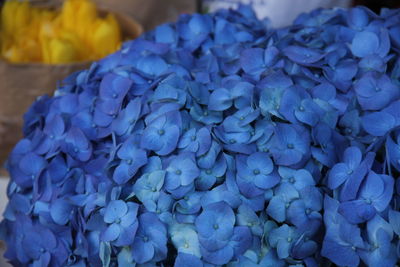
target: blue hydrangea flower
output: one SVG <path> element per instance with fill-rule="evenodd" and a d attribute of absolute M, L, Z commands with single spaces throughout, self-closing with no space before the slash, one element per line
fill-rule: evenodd
<path fill-rule="evenodd" d="M 376 265 L 389 266 L 394 265 L 398 258 L 396 254 L 396 250 L 395 246 L 391 241 L 393 237 L 393 232 L 392 228 L 387 221 L 378 215 L 371 220 L 367 223 L 368 242 L 370 248 L 364 251 L 360 251 L 360 256 L 366 264 L 372 266 Z"/>
<path fill-rule="evenodd" d="M 200 247 L 202 255 L 206 261 L 215 264 L 224 264 L 230 261 L 236 253 L 244 252 L 251 244 L 251 237 L 250 230 L 246 227 L 234 227 L 235 223 L 235 216 L 229 205 L 224 202 L 219 202 L 210 204 L 204 208 L 203 212 L 197 217 L 195 224 L 199 235 Z"/>
<path fill-rule="evenodd" d="M 147 126 L 143 132 L 141 142 L 141 147 L 150 150 L 155 151 L 159 155 L 163 156 L 168 154 L 173 151 L 176 147 L 179 139 L 180 133 L 180 128 L 174 122 L 170 122 L 165 115 L 164 115 L 154 120 Z"/>
<path fill-rule="evenodd" d="M 135 175 L 138 169 L 147 163 L 147 155 L 145 150 L 140 149 L 136 143 L 135 137 L 129 139 L 124 142 L 120 148 L 117 153 L 117 157 L 121 160 L 120 164 L 115 169 L 113 176 L 114 181 L 119 184 L 123 184 L 127 182 L 131 178 Z"/>
<path fill-rule="evenodd" d="M 221 10 L 212 14 L 182 14 L 176 22 L 162 25 L 121 46 L 120 50 L 93 64 L 87 69 L 72 74 L 59 84 L 53 97 L 39 97 L 24 116 L 23 139 L 15 146 L 6 165 L 12 179 L 6 191 L 9 201 L 0 226 L 0 237 L 7 242 L 6 258 L 15 266 L 226 266 L 230 267 L 301 266 L 335 265 L 340 266 L 393 266 L 400 256 L 399 223 L 400 180 L 396 178 L 400 169 L 399 135 L 400 117 L 399 81 L 400 77 L 400 12 L 384 8 L 378 15 L 364 7 L 345 9 L 320 9 L 301 14 L 290 27 L 271 29 L 267 20 L 260 21 L 249 5 L 238 5 L 236 10 Z"/>
<path fill-rule="evenodd" d="M 264 193 L 264 190 L 274 187 L 279 181 L 279 176 L 274 173 L 272 174 L 273 169 L 273 165 L 272 161 L 267 153 L 257 152 L 247 157 L 240 155 L 236 157 L 237 177 L 237 181 L 239 188 L 243 195 L 249 197 L 253 197 Z"/>
<path fill-rule="evenodd" d="M 392 197 L 393 193 L 393 189 L 394 183 L 393 178 L 387 175 L 379 175 L 372 171 L 371 171 L 366 178 L 363 185 L 360 189 L 357 199 L 350 201 L 341 203 L 339 207 L 339 211 L 349 222 L 354 223 L 361 223 L 368 220 L 372 219 L 375 215 L 377 211 L 380 212 L 384 211 L 387 207 Z"/>
<path fill-rule="evenodd" d="M 193 187 L 193 183 L 195 179 L 199 176 L 200 172 L 196 164 L 193 154 L 189 153 L 183 153 L 173 158 L 166 169 L 167 171 L 165 179 L 165 187 L 169 192 L 173 192 L 181 187 L 186 188 Z"/>
<path fill-rule="evenodd" d="M 138 228 L 138 222 L 136 217 L 138 210 L 138 205 L 134 203 L 127 203 L 121 200 L 112 200 L 107 205 L 104 210 L 104 221 L 108 226 L 102 231 L 101 236 L 101 240 L 107 242 L 112 242 L 117 246 L 125 246 L 130 245 L 133 243 L 136 232 Z"/>
<path fill-rule="evenodd" d="M 167 239 L 167 230 L 165 226 L 158 218 L 154 213 L 144 213 L 138 217 L 139 223 L 139 227 L 134 241 L 132 245 L 132 256 L 135 262 L 141 264 L 152 261 L 159 261 L 165 258 L 167 254 L 167 245 L 166 247 Z"/>
<path fill-rule="evenodd" d="M 361 237 L 360 230 L 357 226 L 348 222 L 338 213 L 339 203 L 329 197 L 325 197 L 324 203 L 325 208 L 324 221 L 327 228 L 327 232 L 324 239 L 321 252 L 321 255 L 328 258 L 337 265 L 346 266 L 358 266 L 360 261 L 359 251 L 365 250 L 365 244 Z"/>

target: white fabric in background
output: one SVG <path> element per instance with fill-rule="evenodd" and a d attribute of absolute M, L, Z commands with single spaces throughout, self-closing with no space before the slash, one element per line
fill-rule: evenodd
<path fill-rule="evenodd" d="M 3 213 L 6 205 L 8 201 L 6 191 L 7 191 L 7 187 L 9 179 L 4 177 L 1 177 L 0 175 L 0 222 L 3 218 Z M 0 266 L 1 267 L 1 264 Z"/>
<path fill-rule="evenodd" d="M 349 0 L 204 0 L 203 6 L 208 7 L 210 12 L 222 8 L 236 8 L 239 3 L 249 4 L 253 5 L 258 18 L 262 19 L 267 18 L 270 20 L 273 27 L 282 27 L 290 25 L 298 15 L 304 12 L 308 12 L 319 7 L 327 8 L 336 7 L 350 7 L 351 1 Z"/>

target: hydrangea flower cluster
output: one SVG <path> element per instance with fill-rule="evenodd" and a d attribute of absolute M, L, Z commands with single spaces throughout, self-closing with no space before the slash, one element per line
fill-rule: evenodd
<path fill-rule="evenodd" d="M 211 15 L 182 15 L 177 23 L 163 25 L 133 41 L 125 43 L 120 51 L 67 78 L 58 88 L 54 97 L 40 97 L 25 115 L 24 138 L 17 144 L 8 161 L 8 168 L 12 179 L 8 188 L 9 201 L 0 231 L 8 246 L 6 256 L 15 266 L 174 266 L 178 267 L 245 266 L 328 266 L 333 263 L 339 266 L 394 266 L 400 255 L 400 183 L 398 177 L 400 169 L 400 10 L 383 9 L 380 16 L 365 8 L 318 10 L 299 16 L 292 26 L 281 29 L 268 29 L 266 21 L 258 21 L 250 7 L 241 6 L 238 11 L 223 10 Z"/>

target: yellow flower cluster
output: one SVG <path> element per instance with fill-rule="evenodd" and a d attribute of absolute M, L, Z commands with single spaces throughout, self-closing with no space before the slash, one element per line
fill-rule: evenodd
<path fill-rule="evenodd" d="M 94 3 L 89 0 L 65 0 L 61 10 L 53 10 L 31 6 L 29 2 L 25 1 L 10 0 L 5 3 L 1 11 L 0 26 L 0 40 L 1 56 L 10 62 L 16 63 L 37 62 L 41 62 L 51 64 L 59 64 L 99 59 L 115 51 L 120 47 L 121 41 L 121 32 L 118 24 L 113 14 L 108 14 L 104 17 L 100 16 Z"/>

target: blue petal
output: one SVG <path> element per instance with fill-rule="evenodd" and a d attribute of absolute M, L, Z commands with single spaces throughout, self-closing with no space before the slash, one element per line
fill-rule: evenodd
<path fill-rule="evenodd" d="M 141 237 L 136 237 L 136 238 L 132 246 L 132 254 L 133 258 L 137 263 L 141 264 L 145 263 L 149 261 L 153 258 L 155 252 L 154 249 L 153 245 L 149 242 L 144 242 Z"/>
<path fill-rule="evenodd" d="M 297 63 L 303 65 L 301 64 L 307 65 L 319 61 L 324 55 L 317 50 L 314 49 L 297 46 L 289 46 L 285 48 L 284 47 L 283 51 L 288 58 L 293 61 Z"/>
<path fill-rule="evenodd" d="M 64 225 L 69 221 L 71 216 L 71 212 L 73 211 L 73 206 L 63 199 L 58 199 L 51 204 L 50 211 L 51 216 L 54 221 L 55 222 L 60 225 Z"/>
<path fill-rule="evenodd" d="M 366 132 L 374 136 L 383 136 L 391 130 L 396 125 L 396 121 L 394 117 L 390 114 L 386 112 L 382 111 L 378 111 L 380 112 L 374 112 L 366 115 L 361 118 L 362 125 Z"/>
<path fill-rule="evenodd" d="M 112 223 L 127 213 L 128 209 L 128 208 L 125 202 L 121 200 L 112 200 L 107 206 L 105 210 L 104 217 L 104 221 L 107 223 Z"/>
<path fill-rule="evenodd" d="M 241 66 L 243 70 L 247 73 L 248 73 L 252 74 L 262 70 L 262 68 L 266 66 L 265 65 L 263 61 L 264 51 L 263 49 L 259 48 L 250 48 L 242 51 L 240 59 Z"/>
<path fill-rule="evenodd" d="M 202 247 L 201 248 L 201 252 L 203 257 L 205 261 L 210 263 L 212 264 L 221 265 L 226 264 L 231 260 L 234 255 L 234 253 L 233 248 L 229 246 L 225 246 L 225 247 L 219 250 L 211 252 Z"/>
<path fill-rule="evenodd" d="M 335 241 L 327 239 L 326 238 L 323 242 L 322 251 L 321 250 L 321 255 L 327 258 L 336 264 L 340 266 L 349 266 L 354 267 L 358 266 L 360 261 L 356 251 L 352 250 L 351 246 L 345 246 L 335 242 Z"/>
<path fill-rule="evenodd" d="M 230 93 L 227 89 L 221 88 L 212 92 L 210 96 L 208 106 L 210 110 L 218 111 L 222 111 L 228 109 L 232 104 L 232 98 Z"/>
<path fill-rule="evenodd" d="M 107 228 L 103 233 L 102 231 L 101 240 L 107 242 L 116 240 L 120 234 L 121 230 L 120 226 L 116 224 L 111 224 L 111 225 L 107 227 Z"/>
<path fill-rule="evenodd" d="M 356 201 L 345 202 L 341 203 L 339 207 L 339 212 L 351 223 L 355 224 L 362 223 L 371 219 L 372 219 L 374 215 L 375 217 L 376 211 L 370 204 L 368 204 L 361 200 L 354 200 Z"/>
<path fill-rule="evenodd" d="M 203 267 L 203 264 L 201 260 L 197 257 L 193 255 L 185 253 L 183 253 L 179 252 L 175 260 L 174 267 L 184 267 L 188 266 L 197 267 Z"/>
<path fill-rule="evenodd" d="M 351 45 L 351 50 L 353 54 L 354 55 L 358 57 L 364 57 L 368 55 L 372 54 L 376 52 L 379 46 L 379 39 L 377 35 L 375 33 L 367 31 L 361 31 L 363 32 L 359 32 L 355 35 Z"/>

